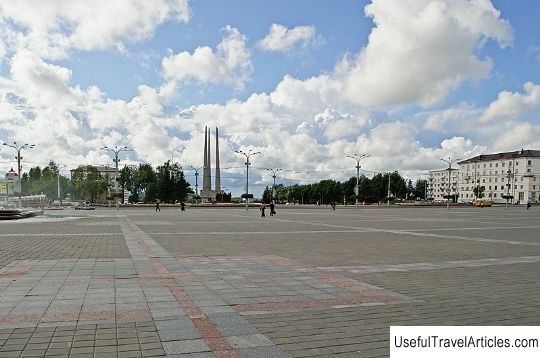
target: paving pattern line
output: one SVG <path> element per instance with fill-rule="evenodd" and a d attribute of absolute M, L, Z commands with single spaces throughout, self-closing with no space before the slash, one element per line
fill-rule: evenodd
<path fill-rule="evenodd" d="M 215 355 L 217 357 L 240 357 L 239 352 L 231 346 L 229 342 L 223 337 L 212 321 L 203 314 L 200 308 L 186 292 L 182 288 L 177 285 L 168 284 L 168 288 L 194 325 L 202 338 Z M 173 258 L 143 231 L 126 217 L 120 217 L 120 224 L 127 243 L 131 240 L 135 240 L 154 267 L 157 273 L 164 275 L 170 275 L 170 273 L 161 261 L 161 258 Z M 134 253 L 141 256 L 136 250 Z M 133 245 L 128 244 L 128 248 Z M 157 248 L 159 252 L 153 250 Z"/>
<path fill-rule="evenodd" d="M 409 230 L 401 230 L 381 229 L 366 227 L 361 227 L 353 226 L 311 222 L 302 220 L 292 220 L 276 218 L 272 218 L 272 220 L 290 223 L 300 223 L 314 226 L 346 229 L 355 230 L 361 230 L 368 232 L 387 233 L 397 235 L 408 235 L 413 236 L 446 239 L 451 239 L 476 242 L 516 245 L 533 246 L 540 246 L 540 243 L 511 240 L 500 240 L 475 237 L 471 237 L 455 235 L 446 235 L 427 233 L 420 232 Z M 225 214 L 220 215 L 243 217 L 250 217 L 245 215 Z"/>
<path fill-rule="evenodd" d="M 524 256 L 520 257 L 495 258 L 468 260 L 459 260 L 439 262 L 426 262 L 399 264 L 377 265 L 347 266 L 337 266 L 317 267 L 317 269 L 334 272 L 348 272 L 356 274 L 387 272 L 403 272 L 418 271 L 435 270 L 455 268 L 471 268 L 476 267 L 499 266 L 521 264 L 540 263 L 540 256 Z"/>

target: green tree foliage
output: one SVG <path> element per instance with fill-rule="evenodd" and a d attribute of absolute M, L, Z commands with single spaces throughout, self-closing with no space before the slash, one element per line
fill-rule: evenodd
<path fill-rule="evenodd" d="M 182 168 L 177 164 L 172 164 L 168 161 L 162 165 L 158 166 L 155 171 L 150 164 L 140 164 L 138 168 L 125 167 L 120 173 L 121 184 L 132 193 L 129 199 L 132 202 L 144 201 L 146 203 L 152 203 L 158 201 L 165 203 L 172 203 L 186 201 L 187 196 L 194 192 L 185 178 Z"/>
<path fill-rule="evenodd" d="M 484 197 L 485 187 L 486 186 L 482 186 L 478 185 L 473 190 L 474 195 L 475 193 L 476 198 L 482 198 Z"/>
<path fill-rule="evenodd" d="M 423 200 L 428 199 L 426 198 L 427 180 L 422 179 L 418 179 L 416 182 L 415 188 L 414 191 L 414 196 L 415 198 L 419 198 Z"/>
<path fill-rule="evenodd" d="M 338 181 L 328 179 L 315 183 L 304 185 L 299 185 L 285 186 L 279 183 L 275 188 L 277 201 L 282 203 L 285 202 L 311 204 L 318 202 L 322 204 L 327 204 L 333 201 L 337 203 L 341 203 L 345 200 L 346 203 L 353 204 L 356 198 L 356 176 L 342 183 Z M 397 171 L 392 173 L 377 174 L 371 179 L 363 175 L 359 177 L 359 185 L 358 200 L 361 202 L 372 203 L 386 200 L 388 195 L 388 180 L 390 176 L 390 198 L 405 199 L 409 196 L 413 196 L 416 189 L 412 185 L 412 181 L 408 184 Z M 263 193 L 263 201 L 268 202 L 271 197 L 272 189 L 267 187 Z"/>
<path fill-rule="evenodd" d="M 69 187 L 69 180 L 61 175 L 59 177 L 59 170 L 58 166 L 54 161 L 50 161 L 47 166 L 42 169 L 38 166 L 29 169 L 28 173 L 23 173 L 21 177 L 22 187 L 22 195 L 34 195 L 45 194 L 50 199 L 58 199 L 58 181 L 60 181 L 61 195 L 60 199 L 64 199 Z"/>
<path fill-rule="evenodd" d="M 80 166 L 73 172 L 72 179 L 72 188 L 71 190 L 73 199 L 77 200 L 95 202 L 107 190 L 107 179 L 102 177 L 97 169 L 93 166 L 88 165 L 86 166 Z"/>

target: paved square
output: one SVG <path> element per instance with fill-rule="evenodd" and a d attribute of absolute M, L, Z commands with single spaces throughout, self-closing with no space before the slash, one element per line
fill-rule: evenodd
<path fill-rule="evenodd" d="M 232 357 L 310 357 L 333 356 L 369 357 L 388 356 L 389 325 L 538 325 L 540 320 L 540 283 L 537 279 L 540 262 L 540 216 L 535 210 L 492 208 L 389 208 L 384 207 L 338 208 L 335 212 L 323 207 L 298 208 L 279 208 L 276 217 L 260 218 L 257 209 L 207 208 L 189 208 L 186 212 L 165 208 L 156 214 L 151 208 L 113 210 L 103 209 L 81 214 L 65 209 L 45 217 L 0 223 L 0 356 L 146 357 L 151 356 Z"/>

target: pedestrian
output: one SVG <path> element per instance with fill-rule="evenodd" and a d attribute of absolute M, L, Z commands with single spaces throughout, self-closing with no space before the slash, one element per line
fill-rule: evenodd
<path fill-rule="evenodd" d="M 527 202 L 527 210 L 530 210 L 531 206 L 531 202 L 530 198 Z"/>
<path fill-rule="evenodd" d="M 185 211 L 185 203 L 183 202 L 181 202 L 180 206 L 181 204 L 181 211 Z"/>
<path fill-rule="evenodd" d="M 331 205 L 332 210 L 335 211 L 336 208 L 336 204 L 333 200 L 330 205 Z"/>
<path fill-rule="evenodd" d="M 276 214 L 275 207 L 275 206 L 274 202 L 271 202 L 269 206 L 270 206 L 270 216 L 274 216 Z"/>
<path fill-rule="evenodd" d="M 261 205 L 260 209 L 261 213 L 261 217 L 265 217 L 265 212 L 266 206 L 264 202 Z"/>
<path fill-rule="evenodd" d="M 156 201 L 156 205 L 155 210 L 156 212 L 160 211 L 159 201 Z"/>

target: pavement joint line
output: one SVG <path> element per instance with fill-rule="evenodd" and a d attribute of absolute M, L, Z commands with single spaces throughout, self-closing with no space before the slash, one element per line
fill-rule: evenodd
<path fill-rule="evenodd" d="M 240 357 L 239 352 L 235 350 L 221 334 L 210 319 L 203 314 L 200 307 L 195 304 L 192 299 L 182 288 L 169 285 L 168 288 L 182 308 L 188 315 L 202 338 L 212 351 L 216 352 L 217 349 L 231 351 L 231 357 Z M 158 244 L 126 217 L 124 217 L 120 222 L 122 230 L 127 241 L 133 238 L 145 253 L 152 256 L 156 254 L 152 249 L 149 244 L 164 251 Z M 158 273 L 165 274 L 170 273 L 166 267 L 162 264 L 160 259 L 157 258 L 150 261 Z"/>
<path fill-rule="evenodd" d="M 316 226 L 331 227 L 355 230 L 363 230 L 366 232 L 378 232 L 399 235 L 408 235 L 413 236 L 446 239 L 454 239 L 466 241 L 481 242 L 516 245 L 533 246 L 540 246 L 540 243 L 509 240 L 500 240 L 483 238 L 452 235 L 445 235 L 424 233 L 406 230 L 396 230 L 382 229 L 363 227 L 357 227 L 351 226 L 320 223 L 316 223 L 305 221 L 295 221 L 291 220 L 274 218 L 273 220 L 291 223 L 301 223 Z M 237 214 L 221 214 L 224 215 L 247 217 Z"/>
<path fill-rule="evenodd" d="M 540 263 L 540 256 L 522 256 L 520 257 L 494 258 L 467 260 L 458 260 L 439 262 L 424 262 L 399 264 L 377 265 L 347 266 L 338 266 L 318 267 L 316 268 L 325 271 L 339 271 L 337 272 L 347 271 L 353 273 L 365 273 L 388 272 L 401 272 L 418 271 L 435 270 L 455 268 L 467 268 L 493 266 L 498 266 L 519 264 Z"/>

